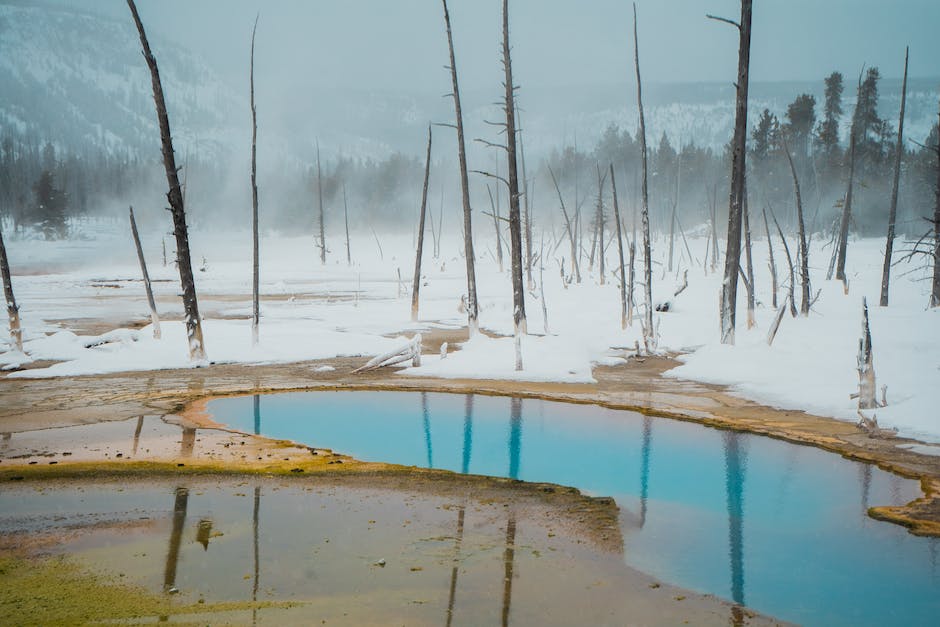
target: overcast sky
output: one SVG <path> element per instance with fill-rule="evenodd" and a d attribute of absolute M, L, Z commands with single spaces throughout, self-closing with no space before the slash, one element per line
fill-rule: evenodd
<path fill-rule="evenodd" d="M 439 90 L 448 84 L 442 66 L 446 59 L 441 2 L 432 0 L 137 0 L 145 26 L 204 55 L 208 63 L 233 80 L 245 74 L 251 25 L 256 13 L 261 13 L 256 51 L 259 78 L 273 87 L 282 82 L 313 82 L 324 88 L 346 86 Z M 853 77 L 863 64 L 879 66 L 884 77 L 900 77 L 905 44 L 911 46 L 911 76 L 940 77 L 940 39 L 934 31 L 940 20 L 940 0 L 754 0 L 751 80 L 819 80 L 835 69 Z M 515 73 L 520 86 L 550 87 L 631 81 L 632 27 L 631 4 L 624 0 L 512 0 L 510 4 Z M 640 0 L 638 6 L 643 80 L 664 82 L 687 81 L 734 81 L 736 71 L 737 35 L 733 27 L 705 19 L 706 12 L 738 19 L 741 5 L 737 0 Z M 461 85 L 468 89 L 498 88 L 501 0 L 450 0 Z M 118 0 L 62 0 L 121 18 L 128 15 L 124 1 Z"/>

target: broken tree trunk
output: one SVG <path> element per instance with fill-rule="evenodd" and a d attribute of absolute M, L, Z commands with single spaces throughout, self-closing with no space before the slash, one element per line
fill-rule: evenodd
<path fill-rule="evenodd" d="M 767 341 L 768 346 L 772 346 L 774 340 L 787 307 L 787 302 L 788 296 L 784 296 L 784 301 L 778 308 L 773 322 L 768 332 Z"/>
<path fill-rule="evenodd" d="M 857 358 L 859 380 L 858 403 L 858 409 L 870 409 L 878 407 L 876 396 L 876 381 L 873 367 L 872 348 L 867 300 L 863 299 L 862 335 L 859 341 L 859 350 Z"/>
<path fill-rule="evenodd" d="M 418 230 L 416 252 L 415 269 L 414 273 L 412 294 L 411 319 L 415 323 L 418 319 L 420 282 L 421 278 L 421 268 L 423 252 L 423 244 L 425 228 L 425 222 L 427 210 L 427 199 L 431 158 L 432 138 L 431 126 L 429 124 L 428 129 L 428 137 L 426 161 Z"/>
<path fill-rule="evenodd" d="M 721 343 L 734 344 L 735 336 L 737 283 L 741 249 L 742 219 L 745 190 L 745 169 L 747 129 L 747 109 L 749 78 L 749 61 L 751 34 L 752 0 L 741 0 L 741 19 L 739 23 L 728 20 L 723 20 L 737 27 L 739 32 L 739 46 L 738 73 L 736 85 L 736 107 L 734 136 L 732 146 L 732 165 L 729 207 L 728 235 L 720 307 L 721 329 Z"/>
<path fill-rule="evenodd" d="M 810 294 L 811 290 L 809 277 L 808 250 L 802 201 L 801 189 L 794 163 L 787 144 L 784 137 L 784 146 L 794 184 L 799 229 L 800 245 L 801 286 L 802 290 L 800 311 L 802 316 L 808 316 L 810 308 Z"/>
<path fill-rule="evenodd" d="M 22 332 L 20 324 L 19 311 L 15 299 L 11 281 L 11 276 L 9 264 L 2 232 L 2 221 L 0 221 L 0 275 L 2 278 L 7 309 L 11 342 L 16 350 L 23 352 Z"/>
<path fill-rule="evenodd" d="M 252 211 L 252 235 L 253 247 L 252 270 L 252 320 L 251 324 L 252 346 L 257 345 L 259 338 L 260 305 L 259 292 L 259 234 L 258 211 L 258 191 L 256 173 L 256 157 L 257 153 L 256 146 L 257 132 L 256 109 L 254 93 L 254 53 L 255 37 L 258 18 L 256 17 L 252 32 L 250 62 L 250 104 L 252 124 L 251 165 Z M 143 265 L 143 257 L 140 261 Z"/>
<path fill-rule="evenodd" d="M 898 131 L 895 160 L 893 174 L 893 179 L 884 262 L 880 298 L 880 306 L 885 307 L 889 305 L 889 293 L 890 273 L 895 235 L 901 161 L 904 152 L 903 141 L 904 117 L 905 115 L 909 49 L 906 48 Z"/>
<path fill-rule="evenodd" d="M 458 153 L 462 193 L 463 213 L 463 232 L 468 285 L 467 308 L 469 334 L 472 338 L 479 331 L 478 314 L 478 306 L 475 275 L 475 261 L 472 238 L 471 209 L 469 192 L 468 171 L 465 147 L 464 130 L 456 65 L 450 18 L 446 0 L 442 0 L 449 51 L 449 67 L 451 74 L 453 91 L 451 95 L 454 101 L 456 122 Z"/>
<path fill-rule="evenodd" d="M 651 286 L 652 268 L 649 215 L 648 180 L 648 162 L 645 120 L 642 99 L 642 84 L 641 80 L 638 49 L 636 3 L 633 7 L 634 19 L 634 35 L 635 69 L 637 85 L 637 97 L 639 113 L 639 127 L 642 173 L 641 188 L 641 217 L 643 236 L 644 257 L 645 301 L 646 308 L 643 329 L 644 342 L 648 353 L 655 348 L 655 341 L 652 317 L 653 308 Z"/>
<path fill-rule="evenodd" d="M 512 66 L 509 39 L 509 19 L 508 0 L 503 0 L 503 61 L 505 94 L 504 111 L 506 118 L 507 161 L 508 171 L 510 250 L 513 297 L 513 314 L 516 355 L 515 370 L 523 370 L 521 351 L 521 335 L 527 333 L 527 326 L 525 308 L 525 294 L 522 273 L 522 248 L 520 196 L 517 162 L 517 140 L 515 114 L 514 92 L 516 88 L 513 82 Z"/>
<path fill-rule="evenodd" d="M 134 0 L 127 0 L 139 34 L 144 56 L 151 73 L 152 86 L 161 137 L 163 160 L 169 188 L 167 195 L 174 224 L 174 231 L 177 247 L 177 263 L 180 275 L 183 298 L 184 312 L 190 358 L 199 361 L 207 359 L 192 269 L 182 190 L 179 181 L 165 101 L 156 60 L 152 53 L 141 21 Z"/>
<path fill-rule="evenodd" d="M 625 272 L 622 230 L 616 185 L 615 181 L 613 164 L 610 164 L 610 174 L 612 190 L 612 195 L 617 236 L 618 246 L 621 302 L 621 328 L 626 330 L 628 321 L 627 316 L 627 278 Z"/>
<path fill-rule="evenodd" d="M 422 339 L 421 334 L 417 334 L 403 346 L 381 355 L 375 357 L 362 366 L 352 371 L 352 374 L 357 374 L 385 367 L 399 364 L 410 360 L 413 367 L 420 367 L 421 363 L 420 354 Z"/>
<path fill-rule="evenodd" d="M 154 339 L 161 339 L 161 333 L 160 322 L 156 307 L 149 276 L 132 207 L 129 207 L 129 219 L 143 280 L 148 301 L 153 328 L 153 335 Z"/>

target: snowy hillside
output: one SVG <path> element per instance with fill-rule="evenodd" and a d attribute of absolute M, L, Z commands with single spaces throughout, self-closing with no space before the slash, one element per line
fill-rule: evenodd
<path fill-rule="evenodd" d="M 17 133 L 81 152 L 94 145 L 113 151 L 154 152 L 159 148 L 149 80 L 132 20 L 100 16 L 59 6 L 34 6 L 17 2 L 0 6 L 0 133 Z M 394 152 L 421 155 L 427 122 L 451 122 L 453 115 L 450 99 L 440 97 L 450 86 L 444 69 L 427 78 L 420 92 L 362 88 L 330 89 L 330 97 L 293 100 L 264 92 L 258 93 L 262 159 L 313 162 L 317 138 L 327 158 L 339 153 L 349 156 L 383 158 Z M 206 157 L 237 154 L 247 146 L 248 111 L 246 85 L 229 85 L 197 55 L 163 38 L 158 30 L 149 35 L 159 63 L 178 151 L 197 150 Z M 564 144 L 591 147 L 611 122 L 633 132 L 637 122 L 635 88 L 625 65 L 616 84 L 527 88 L 525 76 L 518 77 L 524 130 L 530 157 L 537 159 Z M 656 142 L 665 131 L 674 145 L 691 143 L 719 150 L 732 138 L 734 91 L 730 82 L 661 84 L 651 75 L 644 91 L 649 138 Z M 815 81 L 766 83 L 752 76 L 750 111 L 752 124 L 765 107 L 783 120 L 787 105 L 801 92 L 816 95 L 817 116 L 821 115 L 823 76 Z M 923 141 L 936 120 L 938 79 L 913 79 L 909 88 L 907 136 Z M 463 96 L 468 138 L 492 138 L 493 129 L 483 121 L 496 118 L 496 92 L 466 89 Z M 900 80 L 882 79 L 879 113 L 895 128 L 900 96 Z M 846 134 L 855 97 L 852 78 L 847 75 L 844 99 L 843 138 Z M 492 156 L 477 144 L 470 145 L 477 158 Z M 889 76 L 896 68 L 881 68 Z"/>
<path fill-rule="evenodd" d="M 114 20 L 65 8 L 0 4 L 0 125 L 3 130 L 79 151 L 91 145 L 114 151 L 158 151 L 159 143 L 149 75 L 140 51 L 140 43 L 132 22 Z M 198 140 L 201 151 L 223 150 L 226 144 L 231 110 L 239 101 L 200 59 L 154 35 L 150 42 L 159 61 L 170 114 L 180 151 Z"/>

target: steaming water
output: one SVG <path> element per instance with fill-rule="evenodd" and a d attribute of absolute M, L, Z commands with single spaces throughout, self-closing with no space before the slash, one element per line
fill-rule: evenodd
<path fill-rule="evenodd" d="M 713 594 L 779 618 L 807 624 L 836 625 L 933 624 L 940 612 L 940 542 L 912 536 L 898 526 L 873 520 L 866 515 L 868 506 L 903 504 L 920 495 L 918 483 L 813 448 L 624 411 L 516 398 L 392 392 L 314 392 L 222 399 L 208 404 L 214 419 L 240 430 L 331 449 L 362 459 L 573 486 L 589 494 L 613 496 L 621 509 L 626 563 L 670 583 Z"/>

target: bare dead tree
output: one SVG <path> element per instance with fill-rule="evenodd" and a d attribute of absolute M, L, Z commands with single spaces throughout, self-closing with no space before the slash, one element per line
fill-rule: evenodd
<path fill-rule="evenodd" d="M 521 353 L 521 335 L 527 333 L 525 306 L 525 294 L 522 273 L 522 248 L 520 194 L 517 165 L 517 135 L 516 128 L 514 94 L 516 87 L 513 82 L 512 67 L 509 39 L 509 19 L 508 0 L 503 0 L 503 40 L 502 44 L 505 94 L 504 109 L 506 117 L 506 145 L 508 161 L 509 217 L 511 269 L 513 294 L 513 314 L 516 349 L 516 362 L 515 367 L 517 371 L 523 369 Z"/>
<path fill-rule="evenodd" d="M 566 230 L 570 244 L 572 270 L 577 283 L 581 283 L 580 267 L 578 261 L 577 246 L 577 242 L 572 221 L 567 212 L 562 194 L 555 175 L 550 165 L 548 167 L 552 181 L 559 199 L 560 205 L 565 222 Z"/>
<path fill-rule="evenodd" d="M 936 151 L 938 159 L 936 195 L 936 199 L 933 220 L 933 229 L 934 233 L 933 248 L 933 275 L 931 295 L 929 304 L 931 308 L 940 306 L 940 135 L 938 135 L 938 144 L 936 147 Z M 938 113 L 938 129 L 940 129 L 940 113 Z"/>
<path fill-rule="evenodd" d="M 144 57 L 150 70 L 154 98 L 161 137 L 163 160 L 169 188 L 167 195 L 174 224 L 174 232 L 177 248 L 177 263 L 180 275 L 183 298 L 184 312 L 190 358 L 194 360 L 206 360 L 206 353 L 191 263 L 188 235 L 181 187 L 179 181 L 165 101 L 156 60 L 152 53 L 141 21 L 134 0 L 127 0 L 140 37 Z"/>
<path fill-rule="evenodd" d="M 747 299 L 747 328 L 752 328 L 756 325 L 755 312 L 755 295 L 756 289 L 754 277 L 752 257 L 751 234 L 749 220 L 749 209 L 745 190 L 745 195 L 743 211 L 743 223 L 745 238 L 746 275 L 747 279 L 746 285 Z"/>
<path fill-rule="evenodd" d="M 596 231 L 599 242 L 598 250 L 599 260 L 599 269 L 600 285 L 605 285 L 605 265 L 604 226 L 605 218 L 603 204 L 603 189 L 606 177 L 606 172 L 602 174 L 598 165 L 597 169 L 598 187 L 598 194 L 596 210 L 596 217 L 597 227 Z"/>
<path fill-rule="evenodd" d="M 250 102 L 252 125 L 251 165 L 252 213 L 252 237 L 253 245 L 252 278 L 252 317 L 251 330 L 253 346 L 258 344 L 259 336 L 260 304 L 259 293 L 259 234 L 258 211 L 258 192 L 256 172 L 256 151 L 257 130 L 256 107 L 254 93 L 254 58 L 255 38 L 258 16 L 256 16 L 252 32 L 250 62 Z"/>
<path fill-rule="evenodd" d="M 885 307 L 889 305 L 889 293 L 890 273 L 895 235 L 901 160 L 904 151 L 903 142 L 903 134 L 906 100 L 906 91 L 908 70 L 909 48 L 906 48 L 898 131 L 893 177 L 892 191 L 889 215 L 887 236 L 880 297 L 880 306 Z"/>
<path fill-rule="evenodd" d="M 809 315 L 811 292 L 808 258 L 809 254 L 805 226 L 801 189 L 794 163 L 784 135 L 783 142 L 794 184 L 797 212 L 800 243 L 801 290 L 801 303 L 800 312 L 804 317 Z"/>
<path fill-rule="evenodd" d="M 711 16 L 707 17 L 731 24 L 739 30 L 738 72 L 736 86 L 736 107 L 734 136 L 732 146 L 732 164 L 728 230 L 728 236 L 720 306 L 721 328 L 721 343 L 734 345 L 735 337 L 737 283 L 740 262 L 742 222 L 745 189 L 747 122 L 747 109 L 749 78 L 749 61 L 751 34 L 752 0 L 741 0 L 741 22 Z"/>
<path fill-rule="evenodd" d="M 500 273 L 503 273 L 503 266 L 502 239 L 500 221 L 501 217 L 498 203 L 494 199 L 491 187 L 487 184 L 487 190 L 490 202 L 495 233 L 496 237 L 497 261 Z"/>
<path fill-rule="evenodd" d="M 322 174 L 319 142 L 317 142 L 317 181 L 318 197 L 319 219 L 319 243 L 321 262 L 324 266 L 326 263 L 326 248 L 325 235 L 324 212 L 323 200 L 322 179 Z"/>
<path fill-rule="evenodd" d="M 850 131 L 849 162 L 849 174 L 846 193 L 844 198 L 840 222 L 837 252 L 836 273 L 836 279 L 843 282 L 844 288 L 848 289 L 845 272 L 845 268 L 848 240 L 848 233 L 851 216 L 856 158 L 857 128 L 857 115 L 853 115 L 853 120 Z M 862 74 L 860 73 L 858 81 L 858 92 L 860 95 L 862 82 Z M 830 274 L 826 279 L 832 279 Z"/>
<path fill-rule="evenodd" d="M 157 311 L 150 280 L 146 264 L 132 207 L 129 207 L 129 217 L 132 234 L 134 240 L 139 263 L 141 270 L 152 321 L 154 339 L 161 339 L 160 319 Z"/>
<path fill-rule="evenodd" d="M 643 328 L 644 343 L 648 352 L 655 347 L 655 341 L 652 316 L 653 309 L 652 294 L 652 268 L 649 215 L 648 180 L 648 158 L 644 110 L 642 100 L 642 85 L 640 71 L 638 47 L 636 5 L 634 2 L 633 6 L 634 20 L 634 55 L 637 86 L 637 97 L 639 113 L 639 127 L 642 177 L 641 182 L 641 219 L 643 235 L 644 259 L 644 290 L 646 307 Z"/>
<path fill-rule="evenodd" d="M 627 278 L 625 272 L 622 229 L 615 178 L 613 164 L 610 164 L 610 174 L 614 212 L 618 246 L 620 287 L 621 297 L 621 328 L 626 329 L 628 324 L 627 303 Z"/>
<path fill-rule="evenodd" d="M 418 320 L 419 302 L 419 295 L 421 275 L 421 268 L 423 252 L 423 244 L 425 228 L 425 222 L 427 210 L 427 200 L 431 159 L 432 139 L 432 132 L 430 124 L 428 127 L 428 137 L 426 161 L 417 239 L 415 266 L 412 294 L 411 318 L 414 323 Z"/>
<path fill-rule="evenodd" d="M 768 242 L 769 260 L 769 266 L 772 282 L 772 305 L 773 309 L 777 309 L 778 305 L 778 287 L 779 289 L 772 240 L 769 230 L 769 226 L 765 209 L 763 212 L 763 219 L 765 227 L 765 234 Z"/>
<path fill-rule="evenodd" d="M 771 216 L 783 245 L 789 269 L 789 290 L 788 299 L 791 315 L 792 317 L 796 317 L 797 313 L 794 301 L 794 291 L 795 277 L 794 266 L 787 241 L 779 224 L 772 209 L 771 210 Z"/>
<path fill-rule="evenodd" d="M 468 291 L 466 309 L 467 307 L 469 335 L 473 337 L 479 330 L 477 296 L 475 274 L 475 261 L 472 238 L 471 209 L 463 121 L 452 33 L 449 13 L 446 0 L 442 0 L 449 51 L 449 65 L 452 81 L 452 94 L 455 110 L 458 151 L 462 194 L 463 212 L 463 228 L 465 255 L 467 270 Z"/>
<path fill-rule="evenodd" d="M 522 123 L 519 114 L 519 108 L 517 103 L 516 110 L 519 139 L 519 149 L 520 163 L 522 170 L 523 216 L 526 259 L 525 263 L 526 269 L 526 282 L 530 290 L 533 286 L 533 276 L 532 272 L 533 258 L 532 227 L 530 200 L 532 193 L 529 180 L 527 176 L 524 143 L 522 136 L 523 130 L 521 127 Z"/>
<path fill-rule="evenodd" d="M 351 254 L 350 241 L 348 217 L 348 208 L 346 187 L 345 180 L 343 183 L 343 192 L 344 214 L 346 244 L 347 258 L 347 265 L 351 267 Z M 433 231 L 433 221 L 432 223 L 432 233 Z"/>
<path fill-rule="evenodd" d="M 11 279 L 11 273 L 2 232 L 2 220 L 0 220 L 0 275 L 2 278 L 7 309 L 11 342 L 17 351 L 23 352 L 22 332 L 20 323 L 19 310 L 15 300 Z"/>

